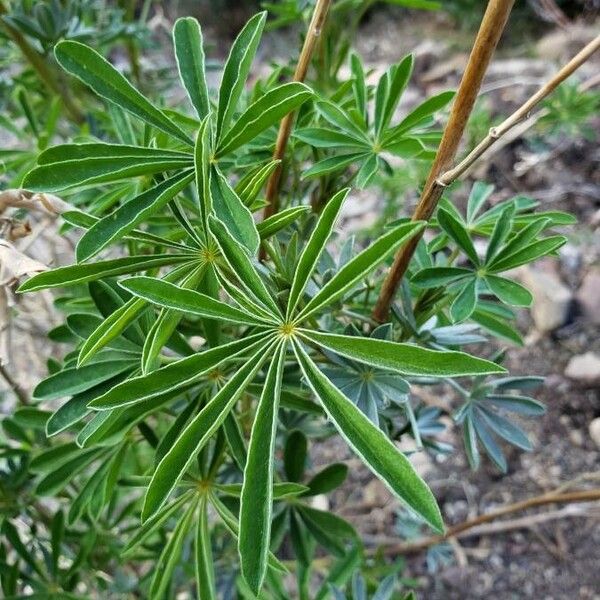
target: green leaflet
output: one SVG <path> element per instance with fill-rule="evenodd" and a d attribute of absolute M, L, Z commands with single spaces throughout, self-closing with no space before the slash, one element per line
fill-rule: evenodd
<path fill-rule="evenodd" d="M 398 65 L 394 65 L 391 69 L 386 72 L 385 76 L 387 83 L 387 92 L 381 109 L 379 115 L 379 119 L 376 119 L 376 130 L 378 135 L 387 128 L 392 117 L 397 107 L 399 101 L 408 83 L 412 74 L 414 59 L 412 55 L 407 55 Z"/>
<path fill-rule="evenodd" d="M 79 262 L 87 260 L 95 255 L 112 242 L 126 235 L 140 223 L 161 209 L 193 180 L 194 174 L 192 170 L 187 170 L 162 182 L 123 204 L 113 212 L 96 222 L 83 236 L 77 244 L 76 255 Z"/>
<path fill-rule="evenodd" d="M 332 232 L 343 203 L 349 192 L 349 187 L 335 194 L 326 205 L 301 255 L 296 269 L 289 296 L 286 314 L 286 319 L 290 318 L 299 302 L 319 259 Z"/>
<path fill-rule="evenodd" d="M 237 520 L 231 512 L 216 495 L 211 494 L 211 501 L 216 511 L 231 534 L 236 538 L 238 537 L 238 525 Z M 270 568 L 282 573 L 287 573 L 288 571 L 286 567 L 276 558 L 272 552 L 269 552 L 268 563 Z"/>
<path fill-rule="evenodd" d="M 91 158 L 71 160 L 37 166 L 26 175 L 22 184 L 31 191 L 46 192 L 55 192 L 80 186 L 87 186 L 95 184 L 112 182 L 141 175 L 150 175 L 167 171 L 188 168 L 192 166 L 191 156 L 186 158 L 173 158 L 161 157 L 154 158 L 120 157 L 113 157 Z"/>
<path fill-rule="evenodd" d="M 210 194 L 212 207 L 217 218 L 224 223 L 232 236 L 253 256 L 256 252 L 260 242 L 260 238 L 250 210 L 245 206 L 217 167 L 211 167 L 210 172 Z"/>
<path fill-rule="evenodd" d="M 257 198 L 263 186 L 271 174 L 281 162 L 280 160 L 270 160 L 269 162 L 253 171 L 251 171 L 240 179 L 235 187 L 235 191 L 245 205 L 250 207 Z"/>
<path fill-rule="evenodd" d="M 60 164 L 69 161 L 77 161 L 96 158 L 122 158 L 139 159 L 139 163 L 145 160 L 155 160 L 162 159 L 191 161 L 193 156 L 189 153 L 161 148 L 96 142 L 78 144 L 74 143 L 63 144 L 51 147 L 40 153 L 37 160 L 38 165 Z"/>
<path fill-rule="evenodd" d="M 316 127 L 310 128 L 299 129 L 294 132 L 294 137 L 314 147 L 321 148 L 360 148 L 364 151 L 372 151 L 372 146 L 360 138 L 355 137 L 339 131 Z"/>
<path fill-rule="evenodd" d="M 346 550 L 343 540 L 359 541 L 355 529 L 348 522 L 334 514 L 311 508 L 307 506 L 301 506 L 298 510 L 304 524 L 308 529 L 316 540 L 329 551 L 338 556 L 343 557 Z"/>
<path fill-rule="evenodd" d="M 272 314 L 277 317 L 281 315 L 279 308 L 254 267 L 249 256 L 245 250 L 238 242 L 231 233 L 229 229 L 221 221 L 211 217 L 209 220 L 209 228 L 216 240 L 223 255 L 229 266 L 237 278 L 241 281 L 247 292 Z"/>
<path fill-rule="evenodd" d="M 447 105 L 451 101 L 455 94 L 453 91 L 446 91 L 427 99 L 410 113 L 397 125 L 388 130 L 383 138 L 382 143 L 387 144 L 395 142 L 409 130 Z"/>
<path fill-rule="evenodd" d="M 281 85 L 268 91 L 247 109 L 232 126 L 230 130 L 219 140 L 216 156 L 221 157 L 235 150 L 253 139 L 266 129 L 278 123 L 286 115 L 296 109 L 313 95 L 312 91 L 304 84 L 297 82 L 292 82 Z"/>
<path fill-rule="evenodd" d="M 284 482 L 282 483 L 273 483 L 273 500 L 279 500 L 304 495 L 309 491 L 308 487 L 301 484 L 289 482 Z M 220 484 L 214 485 L 219 492 L 225 495 L 228 495 L 239 498 L 242 493 L 243 484 L 237 484 Z"/>
<path fill-rule="evenodd" d="M 86 363 L 101 349 L 105 346 L 110 344 L 114 340 L 136 319 L 139 314 L 147 305 L 144 301 L 138 298 L 132 298 L 105 318 L 91 334 L 83 344 L 78 355 L 78 367 Z"/>
<path fill-rule="evenodd" d="M 468 257 L 475 266 L 480 266 L 480 261 L 470 236 L 468 232 L 461 222 L 449 212 L 443 209 L 439 209 L 437 213 L 437 219 L 439 224 L 442 228 L 456 243 L 459 247 Z"/>
<path fill-rule="evenodd" d="M 304 495 L 307 496 L 312 496 L 320 494 L 325 494 L 330 492 L 341 485 L 345 481 L 348 472 L 348 468 L 345 464 L 339 463 L 334 463 L 326 467 L 316 474 L 307 484 L 309 489 Z"/>
<path fill-rule="evenodd" d="M 164 598 L 174 570 L 182 553 L 185 538 L 191 526 L 196 508 L 196 503 L 191 503 L 176 526 L 161 554 L 154 566 L 154 575 L 151 583 L 149 595 L 150 600 L 161 600 Z"/>
<path fill-rule="evenodd" d="M 253 592 L 258 595 L 266 573 L 271 529 L 273 493 L 273 458 L 279 401 L 286 349 L 286 343 L 282 342 L 277 350 L 268 372 L 258 406 L 249 444 L 247 461 L 244 473 L 240 512 L 239 541 L 238 547 L 241 561 L 242 574 Z"/>
<path fill-rule="evenodd" d="M 88 405 L 91 400 L 105 393 L 111 389 L 123 379 L 124 373 L 120 376 L 106 380 L 91 388 L 75 395 L 59 407 L 52 415 L 46 423 L 46 435 L 50 437 L 59 433 L 78 422 L 81 419 L 89 412 Z"/>
<path fill-rule="evenodd" d="M 319 177 L 341 169 L 360 160 L 366 159 L 371 153 L 358 152 L 360 153 L 345 154 L 343 155 L 330 157 L 317 162 L 311 167 L 302 173 L 302 178 L 306 179 Z"/>
<path fill-rule="evenodd" d="M 71 481 L 73 477 L 103 455 L 102 451 L 98 448 L 94 448 L 78 452 L 75 456 L 62 464 L 54 470 L 47 473 L 38 483 L 35 490 L 36 495 L 47 496 L 55 494 L 62 489 Z"/>
<path fill-rule="evenodd" d="M 49 472 L 63 464 L 72 457 L 79 453 L 79 447 L 73 442 L 68 443 L 53 447 L 42 452 L 33 457 L 30 464 L 30 471 L 35 474 L 40 474 Z"/>
<path fill-rule="evenodd" d="M 207 372 L 216 367 L 222 362 L 246 351 L 252 351 L 259 345 L 264 344 L 265 334 L 260 333 L 189 356 L 150 373 L 146 375 L 130 378 L 90 403 L 88 407 L 98 410 L 106 410 L 142 401 L 176 390 L 184 391 L 192 386 L 205 376 Z"/>
<path fill-rule="evenodd" d="M 472 277 L 475 273 L 470 269 L 459 267 L 432 267 L 423 269 L 417 273 L 412 278 L 410 282 L 420 287 L 427 288 L 442 286 L 458 281 L 466 277 Z"/>
<path fill-rule="evenodd" d="M 41 381 L 34 390 L 33 395 L 35 399 L 46 400 L 68 396 L 85 391 L 106 380 L 135 367 L 136 363 L 135 356 L 128 360 L 108 360 L 94 363 L 78 368 L 74 367 L 65 369 L 54 374 Z"/>
<path fill-rule="evenodd" d="M 81 264 L 62 267 L 35 275 L 21 285 L 17 291 L 21 293 L 56 287 L 63 287 L 90 282 L 98 279 L 149 270 L 154 268 L 186 262 L 196 258 L 193 254 L 163 254 L 161 255 L 154 255 L 132 256 L 114 259 L 88 264 Z"/>
<path fill-rule="evenodd" d="M 410 344 L 392 342 L 373 338 L 366 338 L 317 332 L 300 329 L 299 333 L 306 339 L 342 356 L 379 368 L 393 371 L 406 375 L 418 376 L 451 377 L 499 373 L 506 373 L 505 369 L 495 363 L 460 352 L 431 350 Z"/>
<path fill-rule="evenodd" d="M 203 119 L 209 112 L 210 106 L 205 75 L 205 59 L 203 47 L 203 38 L 200 25 L 194 17 L 176 19 L 173 31 L 173 40 L 178 68 L 181 79 L 199 118 Z"/>
<path fill-rule="evenodd" d="M 369 154 L 366 158 L 359 169 L 355 180 L 357 188 L 364 189 L 370 182 L 373 177 L 376 173 L 379 167 L 379 160 L 378 156 L 374 154 Z"/>
<path fill-rule="evenodd" d="M 394 253 L 402 244 L 412 237 L 424 227 L 424 222 L 409 222 L 400 225 L 382 236 L 376 241 L 343 266 L 319 291 L 305 306 L 295 320 L 299 321 L 306 318 L 326 305 L 330 304 L 341 297 L 369 273 L 379 264 Z"/>
<path fill-rule="evenodd" d="M 164 507 L 139 527 L 122 551 L 122 556 L 124 557 L 130 554 L 143 542 L 156 531 L 189 500 L 193 497 L 193 492 L 191 491 L 183 494 L 171 503 Z"/>
<path fill-rule="evenodd" d="M 489 271 L 499 272 L 515 268 L 527 263 L 532 262 L 541 257 L 552 253 L 565 244 L 568 239 L 563 236 L 557 235 L 539 240 L 509 255 L 499 254 L 489 267 Z"/>
<path fill-rule="evenodd" d="M 495 295 L 503 302 L 510 305 L 526 307 L 532 305 L 533 297 L 529 291 L 521 285 L 504 277 L 492 275 L 485 275 L 485 281 L 491 292 Z"/>
<path fill-rule="evenodd" d="M 146 493 L 142 515 L 143 521 L 151 516 L 161 507 L 172 491 L 179 480 L 195 458 L 197 454 L 222 423 L 225 418 L 246 387 L 251 381 L 269 355 L 274 342 L 270 340 L 258 342 L 259 348 L 240 368 L 187 426 L 157 467 Z M 206 353 L 222 350 L 223 346 L 210 351 Z"/>
<path fill-rule="evenodd" d="M 362 62 L 359 56 L 353 52 L 351 52 L 350 59 L 351 69 L 353 76 L 353 92 L 357 109 L 364 120 L 366 125 L 368 124 L 368 114 L 367 110 L 368 94 Z"/>
<path fill-rule="evenodd" d="M 172 241 L 167 238 L 142 231 L 138 229 L 135 229 L 123 238 L 127 240 L 134 240 L 156 245 L 169 247 L 182 250 L 194 250 L 196 249 L 183 243 Z M 101 219 L 96 216 L 73 210 L 61 214 L 61 216 L 67 223 L 87 230 Z"/>
<path fill-rule="evenodd" d="M 76 41 L 64 40 L 58 43 L 55 48 L 55 56 L 60 65 L 67 71 L 78 78 L 99 95 L 150 124 L 171 135 L 189 145 L 193 145 L 189 137 L 161 111 L 155 107 L 137 90 L 109 63 L 90 47 Z"/>
<path fill-rule="evenodd" d="M 331 102 L 327 101 L 320 101 L 316 103 L 316 108 L 319 114 L 332 125 L 334 126 L 334 129 L 339 130 L 352 137 L 363 140 L 370 148 L 372 144 L 365 132 L 361 130 L 359 126 L 352 121 L 338 106 Z"/>
<path fill-rule="evenodd" d="M 476 307 L 478 295 L 477 292 L 477 278 L 472 278 L 466 282 L 452 304 L 450 311 L 453 321 L 457 323 L 465 320 L 470 317 Z"/>
<path fill-rule="evenodd" d="M 292 223 L 302 215 L 307 213 L 310 209 L 310 207 L 304 206 L 298 206 L 285 209 L 259 223 L 256 228 L 262 241 L 272 236 Z"/>
<path fill-rule="evenodd" d="M 196 291 L 180 287 L 165 281 L 149 277 L 140 276 L 129 278 L 119 284 L 126 290 L 137 296 L 164 308 L 172 309 L 204 317 L 249 325 L 265 325 L 265 321 L 241 310 Z"/>
<path fill-rule="evenodd" d="M 196 140 L 194 155 L 194 161 L 196 180 L 196 184 L 202 220 L 205 226 L 208 216 L 212 211 L 212 203 L 210 187 L 210 162 L 211 158 L 210 137 L 210 116 L 207 116 L 200 125 Z"/>
<path fill-rule="evenodd" d="M 144 374 L 153 369 L 163 347 L 175 332 L 178 325 L 182 317 L 182 312 L 168 309 L 162 309 L 159 314 L 148 333 L 144 342 L 141 365 Z M 192 289 L 196 288 L 204 276 L 207 267 L 203 265 L 193 271 L 181 281 L 180 286 L 187 289 Z"/>
<path fill-rule="evenodd" d="M 199 503 L 199 512 L 195 540 L 195 563 L 196 583 L 199 600 L 216 600 L 214 565 L 211 544 L 210 528 L 208 521 L 208 501 L 206 496 L 203 496 Z"/>
<path fill-rule="evenodd" d="M 389 489 L 415 511 L 435 530 L 442 531 L 444 527 L 441 515 L 434 497 L 425 483 L 416 472 L 409 461 L 377 427 L 373 425 L 353 403 L 349 400 L 327 379 L 301 347 L 296 342 L 294 349 L 305 378 L 315 394 L 320 400 L 339 432 L 365 463 L 386 485 Z"/>
<path fill-rule="evenodd" d="M 224 68 L 219 94 L 216 132 L 219 139 L 225 133 L 232 118 L 243 89 L 263 31 L 267 15 L 266 11 L 257 14 L 249 20 L 237 37 L 233 44 Z"/>

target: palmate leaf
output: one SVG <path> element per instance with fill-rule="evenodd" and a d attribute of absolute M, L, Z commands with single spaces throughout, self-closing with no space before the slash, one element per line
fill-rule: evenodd
<path fill-rule="evenodd" d="M 182 141 L 186 144 L 192 146 L 193 142 L 178 126 L 161 111 L 155 107 L 137 90 L 127 81 L 125 77 L 101 56 L 91 48 L 76 41 L 65 40 L 58 43 L 55 48 L 55 55 L 58 62 L 65 70 L 78 78 L 99 95 L 168 134 Z"/>
<path fill-rule="evenodd" d="M 142 514 L 143 521 L 153 515 L 164 503 L 199 451 L 219 427 L 234 405 L 270 354 L 274 343 L 271 339 L 260 342 L 258 351 L 251 355 L 248 359 L 219 391 L 187 426 L 177 440 L 158 465 L 146 492 Z"/>
<path fill-rule="evenodd" d="M 242 574 L 254 593 L 258 595 L 266 572 L 271 528 L 273 491 L 273 457 L 279 400 L 286 347 L 283 341 L 275 352 L 275 356 L 268 371 L 263 390 L 258 406 L 250 440 L 241 499 L 239 535 L 239 550 Z"/>
<path fill-rule="evenodd" d="M 443 531 L 443 521 L 435 499 L 425 482 L 421 479 L 405 456 L 397 450 L 390 440 L 361 413 L 359 409 L 338 390 L 322 373 L 304 350 L 299 343 L 294 343 L 295 354 L 307 382 L 320 401 L 341 435 L 374 473 L 383 481 L 390 490 L 416 512 L 433 528 L 438 531 Z"/>
<path fill-rule="evenodd" d="M 128 233 L 144 220 L 161 209 L 193 180 L 195 173 L 191 170 L 187 170 L 166 180 L 128 201 L 113 212 L 96 222 L 83 236 L 77 244 L 76 253 L 78 261 L 84 261 L 92 257 L 112 242 L 122 237 Z"/>
<path fill-rule="evenodd" d="M 205 59 L 203 45 L 203 38 L 200 25 L 196 19 L 191 17 L 177 19 L 173 31 L 173 40 L 179 73 L 186 90 L 199 118 L 203 119 L 209 112 L 210 108 L 205 72 Z"/>

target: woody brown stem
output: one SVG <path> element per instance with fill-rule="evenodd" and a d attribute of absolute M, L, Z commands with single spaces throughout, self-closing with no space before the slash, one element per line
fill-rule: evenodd
<path fill-rule="evenodd" d="M 490 0 L 486 10 L 457 93 L 436 157 L 430 171 L 419 202 L 413 214 L 412 220 L 428 220 L 433 213 L 441 196 L 442 188 L 436 185 L 437 178 L 450 165 L 454 158 L 488 66 L 508 19 L 514 0 Z M 374 318 L 380 322 L 385 321 L 398 286 L 422 235 L 421 233 L 410 240 L 397 255 L 383 285 L 373 313 Z"/>
<path fill-rule="evenodd" d="M 311 20 L 295 71 L 293 81 L 304 82 L 317 42 L 319 38 L 331 4 L 331 0 L 318 0 L 315 6 Z M 266 194 L 267 205 L 264 210 L 263 219 L 268 218 L 278 212 L 278 199 L 283 163 L 280 162 L 271 175 L 267 183 Z M 282 161 L 293 124 L 294 113 L 288 113 L 281 121 L 277 137 L 273 159 Z"/>

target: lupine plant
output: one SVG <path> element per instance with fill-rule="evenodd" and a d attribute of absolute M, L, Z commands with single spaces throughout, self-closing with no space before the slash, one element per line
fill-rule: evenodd
<path fill-rule="evenodd" d="M 573 221 L 567 214 L 537 211 L 537 202 L 521 196 L 491 205 L 492 187 L 475 183 L 464 215 L 447 193 L 419 244 L 387 324 L 378 324 L 370 315 L 382 278 L 394 254 L 429 225 L 401 217 L 377 233 L 342 242 L 338 234 L 352 185 L 366 187 L 397 167 L 390 156 L 430 162 L 440 140 L 436 117 L 453 96 L 448 92 L 431 98 L 405 115 L 396 116 L 398 102 L 411 77 L 412 57 L 403 58 L 371 86 L 359 55 L 349 54 L 349 79 L 320 87 L 320 81 L 280 83 L 280 69 L 249 87 L 248 79 L 267 16 L 262 12 L 251 18 L 231 46 L 218 91 L 207 88 L 202 32 L 195 18 L 179 18 L 173 29 L 174 55 L 189 107 L 168 108 L 148 99 L 92 47 L 75 40 L 62 40 L 53 48 L 57 63 L 98 97 L 88 111 L 108 112 L 95 136 L 83 131 L 74 142 L 45 147 L 20 185 L 31 192 L 61 194 L 74 208 L 62 214 L 64 232 L 79 232 L 75 263 L 38 274 L 21 284 L 20 293 L 56 288 L 64 323 L 50 332 L 50 339 L 65 346 L 64 358 L 48 360 L 49 375 L 33 391 L 34 402 L 3 420 L 2 473 L 4 541 L 0 547 L 0 579 L 5 597 L 75 598 L 133 593 L 142 597 L 255 598 L 390 598 L 399 581 L 392 572 L 378 585 L 360 575 L 369 566 L 361 538 L 351 523 L 315 505 L 314 498 L 343 486 L 349 470 L 342 462 L 313 468 L 312 444 L 337 434 L 419 522 L 440 533 L 445 527 L 434 495 L 395 442 L 407 441 L 413 452 L 448 452 L 453 449 L 437 437 L 444 431 L 440 410 L 421 402 L 414 390 L 428 385 L 455 395 L 455 424 L 463 430 L 467 455 L 474 469 L 480 464 L 480 444 L 502 470 L 508 466 L 494 435 L 528 451 L 527 435 L 509 420 L 511 414 L 540 415 L 544 406 L 520 392 L 540 384 L 537 377 L 509 377 L 492 343 L 521 343 L 513 308 L 529 306 L 532 295 L 506 272 L 556 251 L 566 239 L 552 231 Z M 285 161 L 279 211 L 261 222 L 265 185 L 280 162 L 271 159 L 279 121 L 295 111 L 298 120 Z"/>

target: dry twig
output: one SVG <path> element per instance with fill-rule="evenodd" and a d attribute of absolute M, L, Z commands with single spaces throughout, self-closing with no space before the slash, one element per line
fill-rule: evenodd
<path fill-rule="evenodd" d="M 552 492 L 506 505 L 448 528 L 444 534 L 431 536 L 412 541 L 391 545 L 385 549 L 386 554 L 397 555 L 415 553 L 440 543 L 454 537 L 464 537 L 464 532 L 470 531 L 469 536 L 482 535 L 526 527 L 541 523 L 551 518 L 543 514 L 523 517 L 523 518 L 510 521 L 491 523 L 503 516 L 535 507 L 551 504 L 573 504 L 600 500 L 600 488 L 587 490 L 561 493 Z M 572 515 L 573 511 L 565 511 Z"/>
<path fill-rule="evenodd" d="M 40 212 L 54 216 L 73 209 L 71 205 L 55 195 L 42 193 L 35 193 L 22 189 L 8 189 L 0 192 L 0 215 L 8 208 L 13 208 L 30 210 Z"/>

